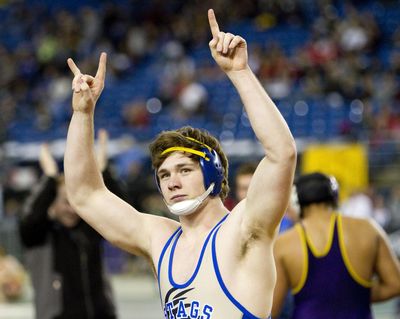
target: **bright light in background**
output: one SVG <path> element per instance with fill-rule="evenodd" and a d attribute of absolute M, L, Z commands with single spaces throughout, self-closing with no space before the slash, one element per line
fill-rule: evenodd
<path fill-rule="evenodd" d="M 235 140 L 233 132 L 229 130 L 225 130 L 223 131 L 222 131 L 219 137 L 222 143 L 223 142 L 228 144 L 232 144 L 234 141 Z"/>
<path fill-rule="evenodd" d="M 304 101 L 297 101 L 294 107 L 294 112 L 295 110 L 296 115 L 300 116 L 304 116 L 308 114 L 309 108 L 308 104 Z"/>
<path fill-rule="evenodd" d="M 334 108 L 338 108 L 343 106 L 344 102 L 343 98 L 339 93 L 333 92 L 335 93 L 330 93 L 327 97 L 327 101 L 330 107 Z"/>
<path fill-rule="evenodd" d="M 149 113 L 155 114 L 160 112 L 162 108 L 162 104 L 160 100 L 157 98 L 151 98 L 147 100 L 146 104 L 146 108 Z"/>
<path fill-rule="evenodd" d="M 236 125 L 237 119 L 237 115 L 233 113 L 228 113 L 224 115 L 223 119 L 223 123 L 224 127 L 228 128 L 229 129 L 234 129 Z"/>
<path fill-rule="evenodd" d="M 361 123 L 362 121 L 363 113 L 364 109 L 364 105 L 362 101 L 358 99 L 354 100 L 353 100 L 350 105 L 350 112 L 349 117 L 352 122 L 357 123 Z"/>

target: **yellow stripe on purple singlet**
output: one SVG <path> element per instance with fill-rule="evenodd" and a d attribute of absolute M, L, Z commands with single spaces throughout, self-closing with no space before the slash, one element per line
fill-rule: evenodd
<path fill-rule="evenodd" d="M 351 264 L 345 246 L 344 242 L 344 238 L 342 222 L 342 218 L 340 214 L 338 216 L 338 230 L 339 244 L 342 257 L 346 267 L 351 277 L 359 284 L 367 288 L 371 288 L 372 286 L 372 281 L 367 280 L 363 278 L 359 275 L 357 273 Z"/>
<path fill-rule="evenodd" d="M 304 231 L 299 223 L 295 227 L 297 230 L 299 234 L 302 247 L 303 255 L 303 266 L 302 273 L 300 279 L 298 283 L 292 290 L 292 294 L 296 294 L 300 292 L 300 291 L 303 287 L 306 281 L 308 272 L 308 257 L 306 241 L 306 237 Z"/>

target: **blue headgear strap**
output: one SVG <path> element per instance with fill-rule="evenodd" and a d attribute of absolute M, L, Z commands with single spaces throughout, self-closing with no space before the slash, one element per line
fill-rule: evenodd
<path fill-rule="evenodd" d="M 204 183 L 205 189 L 208 189 L 211 184 L 214 183 L 214 189 L 209 195 L 216 196 L 220 193 L 222 186 L 222 182 L 224 177 L 222 164 L 219 156 L 217 152 L 213 149 L 207 145 L 193 138 L 189 137 L 184 137 L 198 144 L 202 145 L 201 150 L 197 150 L 190 148 L 178 146 L 168 148 L 160 154 L 163 155 L 171 152 L 178 151 L 186 152 L 194 154 L 200 157 L 199 162 L 203 173 L 204 179 Z M 158 189 L 161 193 L 158 176 L 155 170 L 155 177 Z"/>

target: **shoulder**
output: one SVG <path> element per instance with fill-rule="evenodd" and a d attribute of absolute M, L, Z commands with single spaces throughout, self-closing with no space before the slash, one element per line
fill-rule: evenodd
<path fill-rule="evenodd" d="M 376 241 L 378 237 L 384 236 L 384 231 L 372 218 L 354 217 L 345 216 L 341 215 L 342 225 L 341 230 L 346 238 L 356 239 L 359 244 L 363 243 L 367 243 L 371 244 L 372 242 Z"/>
<path fill-rule="evenodd" d="M 289 229 L 284 232 L 280 233 L 277 238 L 277 242 L 280 241 L 284 242 L 287 241 L 298 240 L 298 239 L 300 235 L 300 230 L 301 226 L 300 223 L 296 223 Z"/>
<path fill-rule="evenodd" d="M 340 215 L 340 217 L 342 221 L 343 227 L 354 229 L 358 229 L 358 231 L 373 232 L 377 232 L 380 227 L 372 218 L 356 217 L 346 216 Z"/>
<path fill-rule="evenodd" d="M 143 214 L 143 216 L 146 221 L 147 227 L 149 227 L 152 240 L 152 242 L 158 246 L 163 246 L 167 240 L 171 237 L 180 226 L 180 223 L 172 219 L 165 217 L 157 216 L 149 214 Z"/>
<path fill-rule="evenodd" d="M 179 222 L 171 218 L 156 215 L 144 213 L 141 213 L 141 214 L 148 226 L 152 228 L 152 233 L 158 234 L 160 233 L 171 234 L 180 226 Z"/>
<path fill-rule="evenodd" d="M 283 255 L 290 252 L 291 250 L 299 248 L 301 243 L 300 239 L 299 224 L 297 224 L 288 230 L 283 233 L 279 234 L 275 242 L 274 249 L 274 251 L 277 257 L 278 256 Z"/>
<path fill-rule="evenodd" d="M 294 239 L 299 236 L 298 226 L 297 225 L 299 224 L 295 224 L 295 225 L 286 231 L 279 234 L 276 241 L 277 243 L 282 242 L 290 241 Z"/>
<path fill-rule="evenodd" d="M 169 241 L 180 227 L 180 223 L 174 220 L 164 217 L 149 215 L 147 218 L 149 219 L 149 223 L 151 223 L 150 227 L 152 227 L 151 234 L 151 248 L 149 256 L 152 260 L 154 266 L 156 266 L 163 251 L 166 247 Z"/>

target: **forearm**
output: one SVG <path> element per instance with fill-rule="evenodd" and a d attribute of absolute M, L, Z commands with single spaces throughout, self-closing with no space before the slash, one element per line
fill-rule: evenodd
<path fill-rule="evenodd" d="M 374 221 L 370 221 L 372 227 L 373 227 L 377 234 L 376 243 L 377 241 L 377 250 L 376 263 L 374 267 L 376 273 L 374 277 L 373 284 L 371 291 L 371 301 L 376 302 L 383 301 L 400 295 L 400 263 L 392 248 L 388 237 L 386 233 L 379 224 Z"/>
<path fill-rule="evenodd" d="M 68 132 L 66 150 L 64 159 L 65 177 L 68 197 L 73 206 L 82 205 L 95 191 L 104 187 L 102 176 L 97 166 L 94 148 L 94 135 L 93 112 L 74 112 L 70 124 Z"/>
<path fill-rule="evenodd" d="M 265 157 L 259 164 L 248 189 L 243 225 L 250 226 L 249 230 L 262 225 L 263 232 L 269 240 L 275 237 L 277 228 L 286 209 L 293 180 L 296 163 L 296 149 L 293 137 L 284 119 L 275 105 L 249 67 L 239 71 L 226 73 L 236 88 L 241 98 L 253 129 L 265 152 Z"/>
<path fill-rule="evenodd" d="M 371 289 L 371 301 L 374 302 L 379 302 L 387 300 L 396 296 L 400 295 L 400 283 L 396 285 L 394 281 L 391 285 L 391 283 L 385 283 L 378 281 L 380 280 L 375 280 Z"/>
<path fill-rule="evenodd" d="M 254 74 L 248 66 L 246 69 L 239 71 L 233 71 L 226 73 L 237 90 L 241 98 L 253 129 L 258 139 L 261 143 L 271 159 L 276 155 L 278 160 L 282 155 L 294 151 L 294 140 L 286 122 L 274 103 L 268 95 Z"/>

